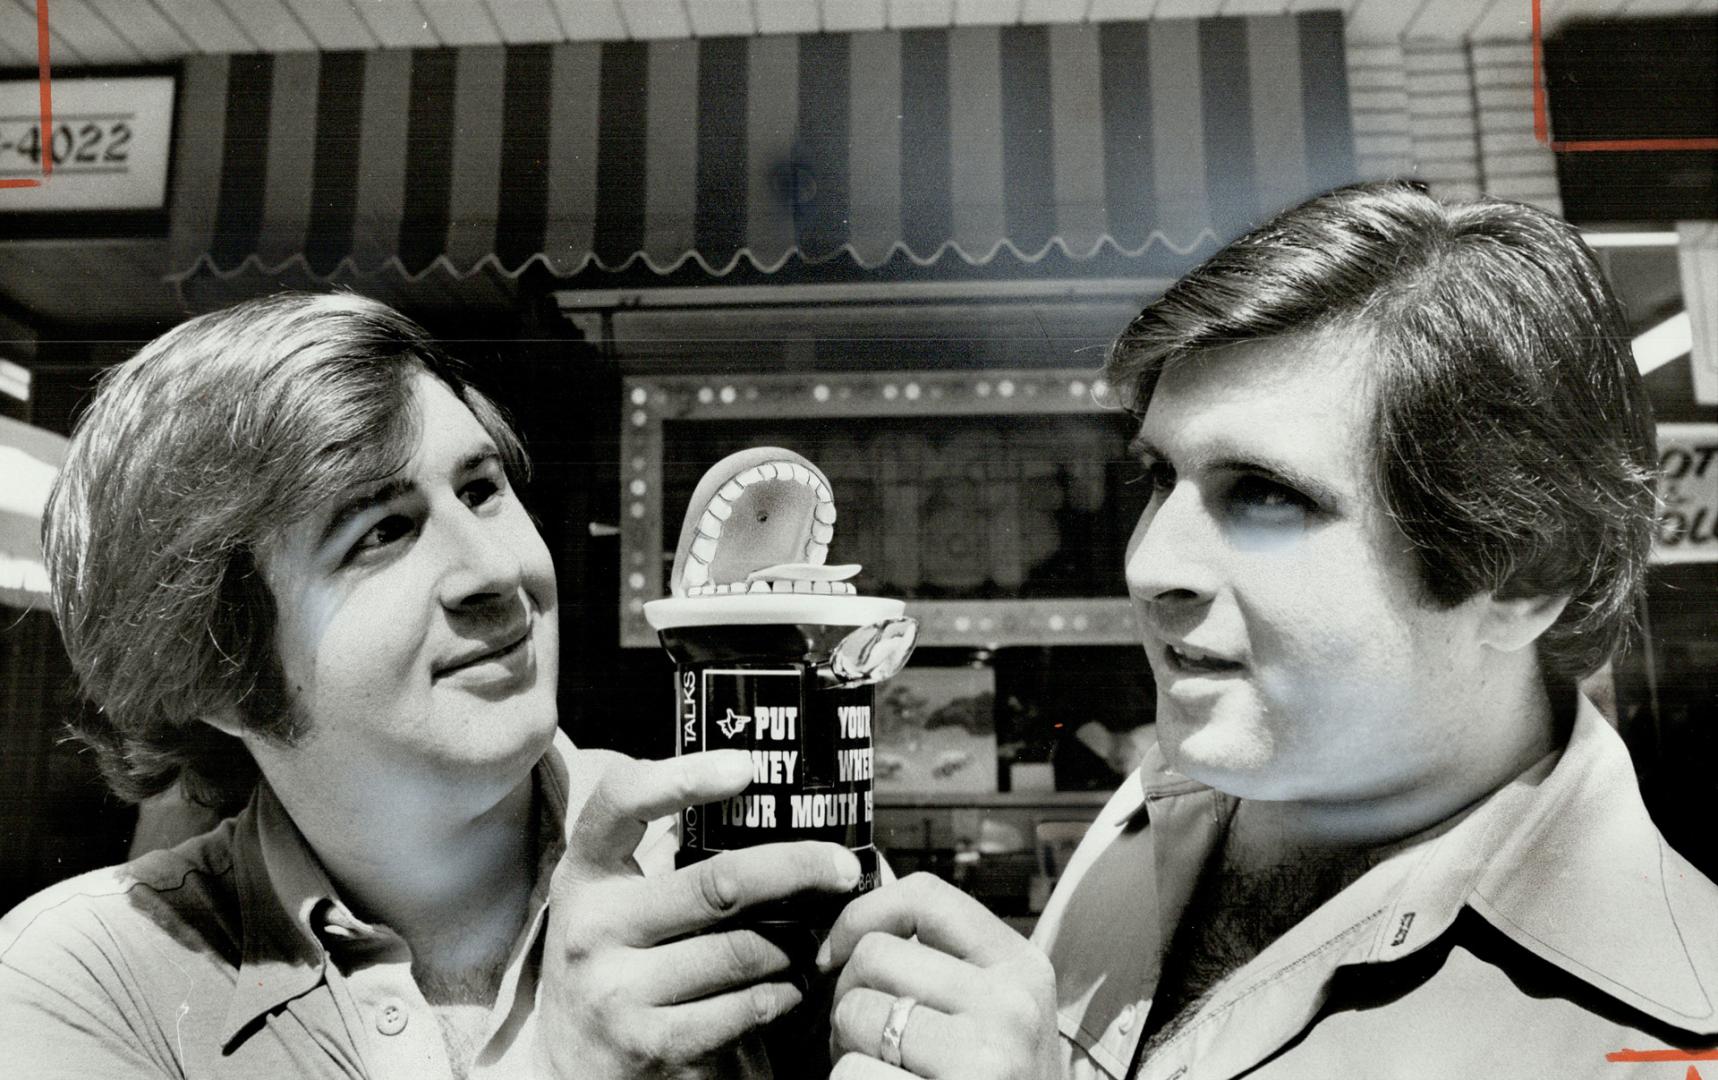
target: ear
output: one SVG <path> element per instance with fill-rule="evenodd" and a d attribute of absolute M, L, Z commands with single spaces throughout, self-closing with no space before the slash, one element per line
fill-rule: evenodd
<path fill-rule="evenodd" d="M 226 734 L 238 739 L 243 739 L 244 727 L 236 708 L 228 707 L 214 713 L 202 715 L 199 719 L 210 726 Z"/>
<path fill-rule="evenodd" d="M 1557 621 L 1570 599 L 1567 595 L 1501 599 L 1493 596 L 1487 603 L 1480 634 L 1481 643 L 1502 652 L 1518 652 L 1536 641 Z"/>

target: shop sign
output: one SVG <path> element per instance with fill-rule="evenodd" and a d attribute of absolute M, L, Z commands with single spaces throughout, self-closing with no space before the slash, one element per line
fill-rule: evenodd
<path fill-rule="evenodd" d="M 1718 562 L 1718 424 L 1665 423 L 1658 426 L 1658 435 L 1663 509 L 1653 560 L 1661 563 Z"/>
<path fill-rule="evenodd" d="M 121 78 L 55 79 L 51 85 L 51 117 L 45 128 L 42 122 L 41 84 L 36 80 L 0 81 L 0 180 L 39 180 L 35 186 L 0 186 L 0 212 L 85 211 L 132 211 L 158 209 L 165 205 L 175 84 L 171 76 Z"/>

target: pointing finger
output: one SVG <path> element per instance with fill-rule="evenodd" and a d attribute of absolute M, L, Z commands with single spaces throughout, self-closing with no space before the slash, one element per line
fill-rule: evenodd
<path fill-rule="evenodd" d="M 740 750 L 721 750 L 687 755 L 661 761 L 626 760 L 608 769 L 585 805 L 571 832 L 566 858 L 575 877 L 604 877 L 624 867 L 653 819 L 676 814 L 687 806 L 729 798 L 743 791 L 753 779 L 750 755 Z"/>

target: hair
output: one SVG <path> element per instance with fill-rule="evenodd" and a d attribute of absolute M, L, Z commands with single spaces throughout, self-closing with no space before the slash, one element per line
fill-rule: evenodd
<path fill-rule="evenodd" d="M 1632 356 L 1626 319 L 1590 251 L 1572 226 L 1535 207 L 1495 200 L 1443 204 L 1415 187 L 1400 182 L 1353 185 L 1313 198 L 1229 244 L 1147 306 L 1115 341 L 1104 376 L 1124 406 L 1142 416 L 1164 369 L 1237 341 L 1332 332 L 1354 334 L 1369 342 L 1376 391 L 1374 470 L 1384 506 L 1416 550 L 1426 601 L 1447 608 L 1483 593 L 1498 597 L 1569 596 L 1565 610 L 1537 642 L 1541 671 L 1549 681 L 1576 680 L 1596 670 L 1626 645 L 1639 610 L 1656 517 L 1656 446 L 1650 405 Z"/>
<path fill-rule="evenodd" d="M 290 743 L 306 730 L 287 692 L 275 646 L 275 602 L 259 570 L 258 555 L 284 529 L 353 487 L 384 479 L 402 468 L 415 449 L 418 420 L 412 404 L 412 376 L 426 372 L 456 393 L 495 442 L 511 475 L 522 479 L 527 468 L 520 441 L 497 406 L 467 382 L 463 369 L 416 324 L 378 302 L 350 294 L 289 293 L 244 303 L 182 323 L 103 376 L 92 404 L 79 420 L 46 512 L 43 541 L 54 611 L 75 672 L 90 704 L 71 719 L 72 733 L 93 748 L 106 781 L 120 797 L 138 801 L 179 782 L 191 800 L 228 812 L 249 798 L 258 770 L 242 743 L 203 719 L 234 714 L 251 733 Z"/>

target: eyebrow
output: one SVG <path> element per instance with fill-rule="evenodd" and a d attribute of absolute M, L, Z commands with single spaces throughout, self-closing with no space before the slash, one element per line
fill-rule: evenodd
<path fill-rule="evenodd" d="M 401 478 L 396 478 L 359 492 L 342 500 L 330 516 L 318 538 L 316 546 L 321 549 L 351 521 L 367 511 L 410 493 L 416 487 L 411 481 Z"/>
<path fill-rule="evenodd" d="M 1326 507 L 1337 507 L 1346 501 L 1341 494 L 1327 483 L 1286 463 L 1230 452 L 1203 463 L 1205 467 L 1221 471 L 1238 472 L 1261 476 L 1299 491 Z M 1174 460 L 1154 444 L 1141 432 L 1130 441 L 1129 450 L 1136 456 L 1170 463 Z"/>
<path fill-rule="evenodd" d="M 486 446 L 469 454 L 461 460 L 456 470 L 456 474 L 471 472 L 492 462 L 501 463 L 501 455 L 498 449 L 491 445 Z"/>
<path fill-rule="evenodd" d="M 341 531 L 350 521 L 377 506 L 382 505 L 411 493 L 417 486 L 405 478 L 395 478 L 356 493 L 340 502 L 321 531 L 316 546 L 320 548 Z M 489 464 L 502 462 L 499 450 L 489 444 L 461 458 L 452 475 L 459 476 L 473 472 Z"/>

